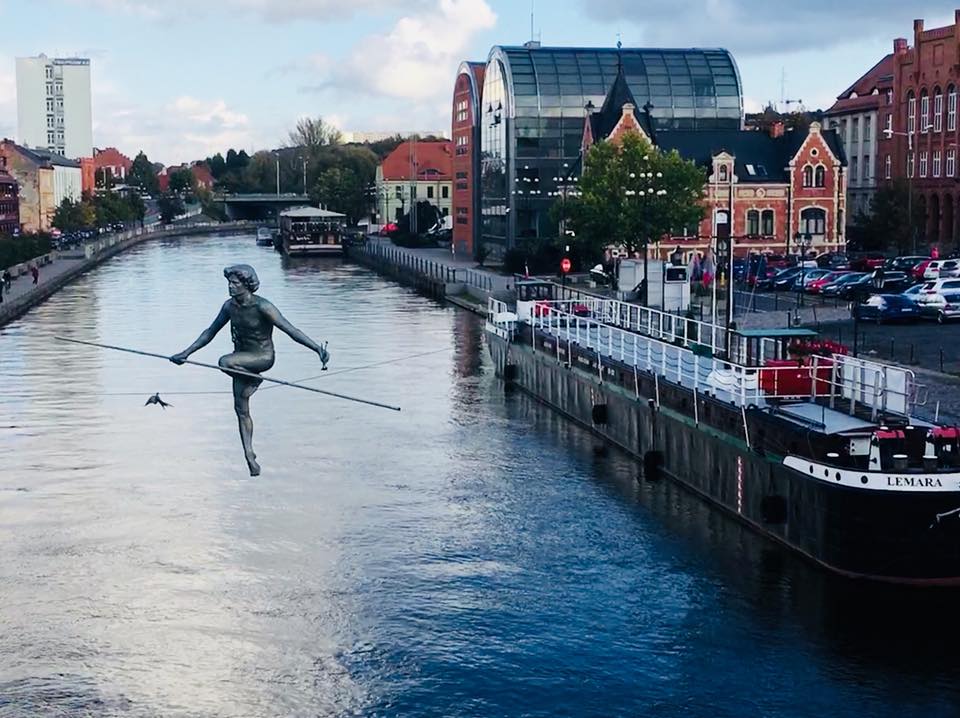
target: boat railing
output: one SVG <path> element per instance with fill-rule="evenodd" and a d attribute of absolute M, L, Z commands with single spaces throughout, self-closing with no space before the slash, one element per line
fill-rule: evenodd
<path fill-rule="evenodd" d="M 516 330 L 517 318 L 516 314 L 512 312 L 509 305 L 505 302 L 488 297 L 486 329 L 491 332 L 511 342 Z"/>
<path fill-rule="evenodd" d="M 695 351 L 685 346 L 683 336 L 675 343 L 647 334 L 641 334 L 592 317 L 579 316 L 554 303 L 538 305 L 530 320 L 530 339 L 536 348 L 536 330 L 553 336 L 552 349 L 560 361 L 562 345 L 566 343 L 565 360 L 571 361 L 574 345 L 597 359 L 601 378 L 604 358 L 656 375 L 693 391 L 707 393 L 741 407 L 764 406 L 775 400 L 803 400 L 856 412 L 858 405 L 867 407 L 875 418 L 879 412 L 909 416 L 915 397 L 916 388 L 913 371 L 843 355 L 813 356 L 805 363 L 795 362 L 748 366 Z M 495 304 L 491 301 L 491 313 L 487 323 L 497 327 L 496 317 L 510 317 L 500 313 L 502 303 Z M 513 332 L 527 331 L 513 323 Z"/>
<path fill-rule="evenodd" d="M 549 306 L 570 314 L 586 314 L 603 323 L 679 345 L 686 348 L 701 350 L 707 347 L 712 355 L 725 352 L 728 331 L 722 326 L 673 313 L 618 300 L 581 296 L 574 299 L 543 301 L 540 306 Z"/>

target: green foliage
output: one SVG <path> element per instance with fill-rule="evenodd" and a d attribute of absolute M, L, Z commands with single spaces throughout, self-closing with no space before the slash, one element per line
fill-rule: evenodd
<path fill-rule="evenodd" d="M 31 234 L 24 234 L 16 238 L 11 238 L 0 234 L 0 269 L 4 269 L 17 264 L 28 261 L 45 254 L 51 250 L 51 236 L 46 233 L 33 233 Z"/>
<path fill-rule="evenodd" d="M 207 158 L 206 163 L 210 169 L 211 174 L 215 180 L 219 180 L 226 171 L 226 162 L 223 156 L 219 152 L 217 154 L 211 157 Z"/>
<path fill-rule="evenodd" d="M 159 193 L 159 184 L 156 171 L 154 167 L 142 150 L 135 158 L 132 164 L 127 180 L 129 185 L 136 187 L 141 191 L 154 196 Z"/>
<path fill-rule="evenodd" d="M 351 225 L 356 225 L 367 209 L 368 201 L 363 183 L 357 173 L 349 167 L 342 167 L 333 166 L 323 171 L 318 178 L 316 183 L 310 192 L 311 202 L 317 205 L 322 205 L 331 210 L 346 214 Z"/>
<path fill-rule="evenodd" d="M 87 199 L 76 202 L 67 197 L 61 203 L 55 211 L 52 222 L 54 226 L 64 232 L 71 232 L 96 226 L 96 214 L 91 202 Z"/>
<path fill-rule="evenodd" d="M 128 193 L 122 195 L 111 192 L 96 193 L 93 197 L 84 196 L 84 202 L 92 205 L 95 216 L 95 223 L 100 226 L 107 226 L 117 223 L 126 223 L 134 221 L 143 221 L 146 209 L 144 202 L 138 194 Z"/>
<path fill-rule="evenodd" d="M 305 117 L 298 120 L 295 128 L 289 134 L 289 147 L 304 149 L 311 159 L 317 155 L 322 147 L 341 144 L 342 134 L 338 129 L 324 121 L 322 117 L 311 118 Z"/>
<path fill-rule="evenodd" d="M 178 193 L 191 192 L 195 189 L 195 177 L 190 169 L 183 168 L 173 171 L 169 177 L 169 191 Z"/>
<path fill-rule="evenodd" d="M 682 159 L 676 151 L 665 153 L 653 147 L 638 133 L 625 133 L 621 145 L 602 141 L 591 147 L 586 157 L 584 173 L 579 182 L 579 196 L 560 200 L 553 216 L 565 220 L 567 230 L 572 230 L 575 235 L 561 240 L 572 245 L 574 252 L 586 263 L 598 262 L 607 246 L 619 246 L 631 253 L 664 235 L 681 231 L 684 227 L 695 228 L 704 216 L 703 199 L 707 174 L 693 162 Z"/>
<path fill-rule="evenodd" d="M 158 202 L 158 206 L 162 222 L 166 224 L 172 222 L 175 217 L 185 212 L 184 203 L 177 193 L 169 192 L 162 195 Z"/>
<path fill-rule="evenodd" d="M 913 243 L 908 211 L 909 197 L 909 185 L 901 180 L 878 188 L 871 201 L 870 214 L 859 213 L 855 218 L 854 223 L 855 234 L 861 238 L 859 250 L 894 250 L 901 254 L 913 251 Z M 913 233 L 918 234 L 924 225 L 925 214 L 918 194 L 914 192 L 912 200 Z"/>

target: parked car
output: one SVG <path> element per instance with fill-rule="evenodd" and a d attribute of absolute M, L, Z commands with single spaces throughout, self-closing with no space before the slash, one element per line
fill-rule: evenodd
<path fill-rule="evenodd" d="M 793 291 L 809 291 L 810 284 L 817 279 L 830 274 L 829 270 L 817 269 L 808 269 L 804 268 L 796 277 L 792 287 Z"/>
<path fill-rule="evenodd" d="M 916 266 L 921 263 L 930 260 L 930 257 L 915 255 L 906 255 L 888 259 L 884 264 L 884 269 L 887 270 L 909 272 Z"/>
<path fill-rule="evenodd" d="M 788 289 L 801 272 L 800 267 L 789 267 L 784 269 L 776 270 L 774 275 L 759 279 L 756 283 L 757 290 L 765 290 L 782 291 Z"/>
<path fill-rule="evenodd" d="M 815 259 L 819 268 L 834 270 L 849 269 L 850 263 L 848 258 L 845 254 L 834 252 L 829 252 L 820 255 Z"/>
<path fill-rule="evenodd" d="M 925 272 L 932 259 L 927 258 L 916 265 L 910 270 L 917 282 L 923 282 Z"/>
<path fill-rule="evenodd" d="M 939 292 L 933 295 L 928 296 L 926 302 L 918 305 L 919 311 L 924 315 L 935 319 L 941 324 L 954 319 L 960 318 L 960 291 L 954 290 L 949 290 L 943 294 Z"/>
<path fill-rule="evenodd" d="M 851 259 L 850 263 L 850 267 L 857 271 L 871 271 L 882 266 L 887 258 L 882 252 L 864 252 Z"/>
<path fill-rule="evenodd" d="M 960 260 L 951 260 L 931 260 L 924 271 L 924 279 L 930 280 L 951 278 L 960 276 Z"/>
<path fill-rule="evenodd" d="M 874 272 L 866 274 L 858 280 L 845 285 L 840 292 L 840 296 L 846 299 L 860 301 L 873 294 L 890 294 L 902 292 L 913 284 L 912 280 L 905 272 L 884 272 L 881 277 Z"/>
<path fill-rule="evenodd" d="M 875 294 L 854 305 L 852 312 L 853 316 L 863 321 L 874 321 L 878 324 L 888 321 L 895 321 L 916 320 L 920 315 L 920 310 L 917 305 L 900 294 Z"/>
<path fill-rule="evenodd" d="M 821 289 L 822 296 L 830 296 L 834 297 L 841 296 L 842 289 L 847 285 L 861 280 L 868 273 L 858 272 L 849 272 L 844 274 L 830 283 L 824 285 Z"/>
<path fill-rule="evenodd" d="M 901 292 L 901 296 L 906 298 L 917 305 L 920 293 L 923 288 L 923 283 L 918 283 Z"/>
<path fill-rule="evenodd" d="M 942 279 L 928 281 L 922 284 L 917 297 L 917 303 L 922 307 L 929 303 L 938 303 L 940 300 L 936 298 L 944 292 L 947 292 L 960 290 L 960 278 Z"/>
<path fill-rule="evenodd" d="M 815 294 L 820 294 L 825 286 L 834 282 L 841 277 L 851 273 L 849 270 L 840 270 L 838 271 L 831 271 L 824 275 L 815 279 L 807 285 L 806 291 Z"/>

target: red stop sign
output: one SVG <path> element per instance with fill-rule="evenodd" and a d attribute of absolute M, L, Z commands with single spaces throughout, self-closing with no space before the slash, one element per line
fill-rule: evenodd
<path fill-rule="evenodd" d="M 571 269 L 571 262 L 569 258 L 563 258 L 560 265 L 562 273 L 569 273 Z"/>

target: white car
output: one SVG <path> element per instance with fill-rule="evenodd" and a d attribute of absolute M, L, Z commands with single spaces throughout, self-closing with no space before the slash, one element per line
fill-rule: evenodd
<path fill-rule="evenodd" d="M 924 280 L 932 280 L 950 278 L 960 276 L 960 261 L 956 260 L 931 260 L 924 271 Z"/>
<path fill-rule="evenodd" d="M 956 291 L 960 290 L 960 278 L 954 278 L 952 279 L 939 279 L 925 282 L 916 297 L 917 304 L 921 306 L 939 302 L 938 296 L 945 291 Z"/>

